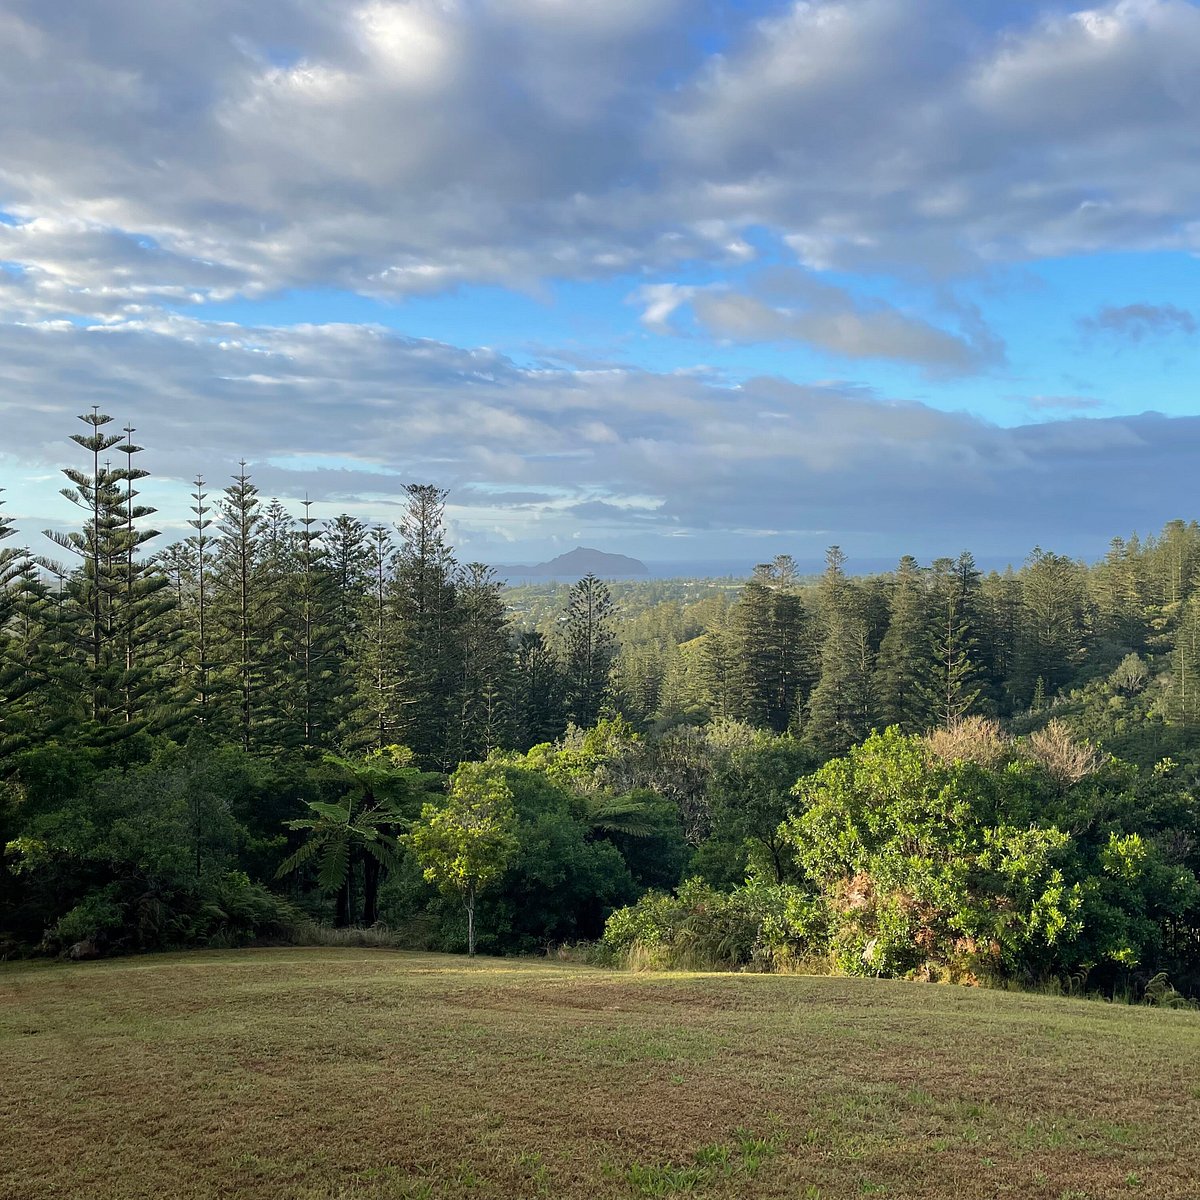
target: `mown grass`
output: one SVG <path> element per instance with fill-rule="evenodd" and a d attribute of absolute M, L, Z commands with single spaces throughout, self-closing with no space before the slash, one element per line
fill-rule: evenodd
<path fill-rule="evenodd" d="M 1200 1195 L 1200 1014 L 946 987 L 805 977 L 621 974 L 556 963 L 454 958 L 383 950 L 326 948 L 193 953 L 84 964 L 0 967 L 0 1196 L 14 1200 L 267 1197 L 294 1200 L 509 1197 L 782 1197 L 817 1200 L 853 1197 L 1190 1198 Z"/>

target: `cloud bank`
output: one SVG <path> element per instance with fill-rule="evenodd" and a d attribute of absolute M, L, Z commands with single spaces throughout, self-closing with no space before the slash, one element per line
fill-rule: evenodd
<path fill-rule="evenodd" d="M 830 0 L 795 3 L 756 19 L 730 10 L 720 22 L 701 0 L 616 0 L 601 6 L 550 0 L 367 0 L 275 0 L 272 4 L 196 3 L 70 0 L 50 6 L 15 0 L 0 15 L 1 75 L 0 198 L 19 224 L 0 236 L 0 254 L 23 273 L 7 302 L 104 314 L 118 304 L 322 284 L 385 295 L 419 294 L 477 281 L 523 286 L 539 280 L 670 269 L 684 262 L 737 263 L 755 255 L 749 231 L 767 228 L 809 266 L 953 273 L 991 262 L 1118 248 L 1200 249 L 1200 10 L 1184 0 L 1121 0 L 1076 12 L 949 0 Z"/>
<path fill-rule="evenodd" d="M 1100 553 L 1113 532 L 1153 529 L 1191 504 L 1191 465 L 1200 449 L 1200 418 L 1134 417 L 1051 421 L 1008 428 L 915 403 L 888 403 L 853 387 L 802 385 L 763 376 L 731 388 L 698 378 L 618 368 L 570 371 L 523 367 L 492 351 L 469 351 L 356 325 L 252 329 L 178 318 L 138 325 L 0 327 L 0 351 L 11 381 L 0 408 L 6 428 L 21 428 L 31 466 L 53 481 L 53 467 L 69 460 L 81 382 L 106 412 L 137 426 L 148 466 L 178 481 L 177 514 L 185 507 L 183 483 L 200 470 L 218 488 L 245 455 L 264 493 L 315 499 L 326 513 L 345 508 L 384 522 L 393 518 L 403 481 L 433 479 L 451 488 L 455 533 L 466 553 L 496 561 L 518 561 L 527 548 L 607 538 L 654 558 L 753 559 L 767 544 L 811 555 L 835 540 L 872 555 L 897 546 L 928 554 L 971 546 L 983 554 L 1021 554 L 1036 541 L 1073 551 Z"/>
<path fill-rule="evenodd" d="M 0 10 L 0 415 L 7 427 L 3 464 L 29 475 L 59 461 L 72 414 L 94 402 L 142 429 L 158 470 L 183 480 L 199 469 L 218 481 L 244 453 L 267 490 L 389 514 L 402 478 L 436 479 L 455 489 L 454 520 L 480 554 L 606 537 L 639 551 L 678 537 L 692 559 L 743 551 L 749 538 L 949 549 L 965 543 L 1003 552 L 1054 537 L 1070 550 L 1186 511 L 1197 418 L 1095 417 L 1087 381 L 1031 383 L 1013 410 L 1056 419 L 1007 427 L 950 407 L 890 400 L 858 370 L 885 363 L 945 384 L 1006 370 L 1010 350 L 958 288 L 997 267 L 1102 251 L 1200 251 L 1200 8 L 1186 0 L 1113 0 L 1087 8 L 946 0 L 827 0 L 718 7 L 699 0 L 272 0 L 271 4 L 12 0 Z M 403 301 L 482 285 L 517 291 L 613 278 L 639 299 L 645 336 L 684 332 L 697 341 L 695 363 L 676 372 L 615 365 L 593 347 L 549 347 L 547 368 L 497 352 L 325 320 L 278 329 L 253 315 L 254 303 L 296 288 Z M 845 385 L 722 375 L 704 367 L 708 345 L 805 347 L 844 365 Z M 1084 321 L 1088 335 L 1126 344 L 1196 333 L 1193 312 L 1153 297 L 1115 301 Z M 919 308 L 889 298 L 888 279 L 928 297 Z M 245 306 L 244 324 L 212 319 L 220 303 Z M 36 508 L 29 483 L 13 499 Z"/>

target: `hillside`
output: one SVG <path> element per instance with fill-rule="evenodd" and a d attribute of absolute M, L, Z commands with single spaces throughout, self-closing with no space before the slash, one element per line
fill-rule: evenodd
<path fill-rule="evenodd" d="M 590 574 L 606 579 L 643 577 L 649 575 L 649 569 L 642 561 L 627 556 L 583 547 L 578 547 L 546 562 L 532 565 L 508 565 L 498 568 L 499 573 L 508 578 L 553 578 L 578 579 Z"/>
<path fill-rule="evenodd" d="M 73 966 L 0 966 L 0 1111 L 8 1147 L 0 1160 L 0 1197 L 124 1200 L 142 1196 L 384 1200 L 397 1198 L 697 1196 L 834 1200 L 863 1196 L 1105 1200 L 1139 1193 L 1162 1200 L 1194 1196 L 1200 1153 L 1194 1134 L 1200 1117 L 1200 1015 L 1019 994 L 860 980 L 742 975 L 625 975 L 541 961 L 449 958 L 377 950 L 275 950 L 156 956 Z"/>

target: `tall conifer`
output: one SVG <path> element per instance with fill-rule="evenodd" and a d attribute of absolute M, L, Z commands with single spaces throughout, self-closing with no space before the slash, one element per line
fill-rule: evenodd
<path fill-rule="evenodd" d="M 869 632 L 858 595 L 845 570 L 846 557 L 838 546 L 832 546 L 827 555 L 827 565 L 820 584 L 821 617 L 823 629 L 820 651 L 820 675 L 809 701 L 805 733 L 808 741 L 826 754 L 839 754 L 863 739 L 871 730 L 874 706 L 871 684 L 871 658 Z"/>
<path fill-rule="evenodd" d="M 930 620 L 925 586 L 920 567 L 913 557 L 906 555 L 900 560 L 895 573 L 889 599 L 889 619 L 876 662 L 875 685 L 880 723 L 886 726 L 897 725 L 907 734 L 924 732 L 931 724 L 928 698 L 931 685 Z"/>
<path fill-rule="evenodd" d="M 609 586 L 590 572 L 571 588 L 568 598 L 564 631 L 565 701 L 568 718 L 579 727 L 589 727 L 598 720 L 610 695 L 611 672 L 617 649 L 614 631 L 614 607 Z"/>
<path fill-rule="evenodd" d="M 455 583 L 456 564 L 445 538 L 444 509 L 447 492 L 431 484 L 407 484 L 408 505 L 399 527 L 401 542 L 389 591 L 389 616 L 396 624 L 394 707 L 394 722 L 401 743 L 415 751 L 422 765 L 445 770 L 451 768 L 459 715 L 457 687 L 461 670 L 460 614 Z"/>

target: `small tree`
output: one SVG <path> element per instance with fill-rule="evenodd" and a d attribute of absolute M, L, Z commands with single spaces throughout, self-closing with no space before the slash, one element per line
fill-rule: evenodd
<path fill-rule="evenodd" d="M 475 956 L 475 909 L 477 894 L 504 873 L 519 847 L 514 831 L 516 817 L 508 782 L 494 763 L 463 763 L 452 777 L 447 805 L 425 804 L 420 820 L 404 839 L 424 871 L 424 877 L 446 893 L 461 896 L 468 919 L 468 955 Z"/>
<path fill-rule="evenodd" d="M 395 868 L 399 863 L 393 830 L 404 823 L 403 817 L 388 808 L 375 807 L 354 809 L 354 796 L 349 796 L 342 803 L 334 804 L 315 801 L 304 801 L 312 816 L 284 822 L 289 829 L 306 832 L 306 839 L 299 849 L 281 863 L 276 873 L 276 879 L 297 870 L 316 858 L 318 865 L 318 885 L 323 891 L 337 893 L 336 923 L 340 927 L 352 925 L 355 917 L 354 868 L 356 857 L 371 858 L 387 869 Z M 373 893 L 368 893 L 368 916 L 373 924 L 375 918 Z M 368 870 L 367 883 L 378 877 Z"/>

